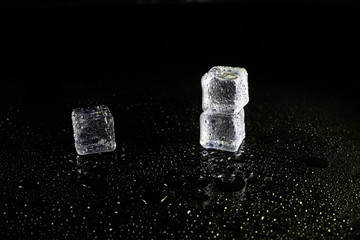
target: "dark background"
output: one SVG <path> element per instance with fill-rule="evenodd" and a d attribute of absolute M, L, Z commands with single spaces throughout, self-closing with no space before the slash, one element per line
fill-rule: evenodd
<path fill-rule="evenodd" d="M 358 75 L 359 13 L 355 1 L 145 1 L 32 1 L 5 1 L 0 4 L 0 81 L 0 187 L 1 191 L 0 236 L 6 239 L 108 238 L 137 239 L 196 239 L 217 237 L 221 239 L 341 239 L 359 239 L 360 233 L 360 169 L 359 82 Z M 250 103 L 246 106 L 246 139 L 240 154 L 204 150 L 199 144 L 198 118 L 201 112 L 201 76 L 212 67 L 217 65 L 245 67 L 249 74 Z M 114 115 L 117 147 L 116 153 L 79 157 L 74 150 L 70 114 L 73 108 L 107 104 Z"/>
<path fill-rule="evenodd" d="M 193 78 L 185 77 L 190 71 L 201 75 L 213 65 L 231 65 L 245 67 L 256 79 L 256 83 L 264 82 L 276 84 L 288 84 L 326 92 L 332 90 L 346 98 L 351 98 L 360 89 L 356 76 L 356 62 L 358 46 L 358 16 L 355 3 L 351 1 L 213 1 L 184 3 L 184 1 L 144 1 L 96 2 L 71 1 L 48 3 L 39 1 L 32 4 L 20 1 L 1 3 L 2 75 L 1 97 L 5 99 L 30 95 L 29 99 L 45 97 L 50 99 L 62 97 L 59 91 L 68 76 L 74 74 L 83 75 L 71 78 L 73 84 L 96 85 L 99 89 L 113 83 L 123 89 L 140 88 L 145 85 L 170 85 L 178 81 L 177 76 L 182 75 L 181 82 L 194 82 Z M 106 75 L 101 82 L 93 73 Z"/>

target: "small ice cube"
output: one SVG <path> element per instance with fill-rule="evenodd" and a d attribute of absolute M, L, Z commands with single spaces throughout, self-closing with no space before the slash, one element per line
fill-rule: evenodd
<path fill-rule="evenodd" d="M 96 153 L 107 152 L 114 151 L 116 147 L 115 138 L 114 124 L 114 120 L 112 115 L 108 107 L 104 105 L 92 107 L 86 108 L 77 108 L 72 111 L 72 123 L 74 131 L 75 144 L 76 150 L 79 155 L 84 155 Z"/>
<path fill-rule="evenodd" d="M 242 108 L 238 114 L 223 114 L 207 112 L 203 112 L 200 116 L 200 143 L 204 148 L 213 149 L 223 150 L 225 151 L 236 152 L 239 148 L 245 136 L 244 110 Z"/>
<path fill-rule="evenodd" d="M 201 81 L 203 97 L 202 98 L 202 105 L 203 111 L 234 114 L 239 113 L 244 106 L 249 102 L 248 85 L 248 76 L 247 72 L 244 68 L 234 67 L 215 66 L 208 71 L 202 78 Z"/>

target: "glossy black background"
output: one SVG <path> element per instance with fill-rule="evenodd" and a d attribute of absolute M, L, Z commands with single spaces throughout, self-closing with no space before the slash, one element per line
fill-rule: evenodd
<path fill-rule="evenodd" d="M 39 100 L 43 96 L 55 100 L 61 98 L 60 89 L 65 77 L 72 74 L 91 75 L 72 78 L 73 84 L 98 85 L 97 78 L 90 73 L 107 73 L 110 79 L 104 81 L 99 88 L 106 86 L 108 81 L 124 89 L 141 88 L 147 84 L 153 85 L 166 86 L 178 81 L 174 75 L 194 73 L 201 74 L 214 65 L 224 65 L 245 66 L 253 76 L 258 77 L 256 82 L 288 83 L 309 90 L 316 88 L 322 92 L 332 90 L 338 91 L 344 96 L 354 95 L 353 89 L 359 89 L 356 79 L 357 33 L 359 29 L 357 22 L 356 5 L 350 1 L 296 1 L 289 3 L 282 1 L 233 1 L 184 4 L 179 3 L 167 4 L 160 2 L 156 4 L 100 3 L 94 1 L 89 3 L 78 2 L 56 3 L 2 3 L 2 74 L 3 78 L 2 97 L 29 96 L 29 100 Z M 182 77 L 181 82 L 193 82 L 194 78 Z M 6 76 L 10 78 L 16 81 L 6 80 Z M 52 104 L 51 100 L 45 104 Z"/>
<path fill-rule="evenodd" d="M 101 238 L 137 238 L 150 236 L 156 239 L 168 239 L 171 232 L 178 238 L 212 237 L 217 230 L 225 236 L 241 238 L 253 235 L 258 239 L 299 237 L 336 239 L 341 235 L 354 238 L 359 237 L 360 214 L 356 190 L 359 185 L 358 150 L 359 113 L 358 48 L 359 17 L 355 3 L 350 1 L 235 1 L 151 3 L 111 2 L 86 2 L 30 3 L 19 1 L 1 3 L 1 33 L 0 139 L 3 165 L 1 169 L 2 205 L 6 214 L 1 223 L 1 233 L 7 238 L 64 238 L 92 238 L 97 235 Z M 241 175 L 244 179 L 254 172 L 255 180 L 240 208 L 241 216 L 250 211 L 250 224 L 243 224 L 247 230 L 238 230 L 244 220 L 237 216 L 231 218 L 214 207 L 201 212 L 203 202 L 207 200 L 207 195 L 188 194 L 195 185 L 202 187 L 196 180 L 204 160 L 203 149 L 199 146 L 197 118 L 201 111 L 200 77 L 214 65 L 244 66 L 249 73 L 250 102 L 246 109 L 247 141 L 244 157 L 240 159 L 228 154 L 213 152 L 215 165 L 229 157 L 244 164 Z M 115 155 L 108 155 L 94 167 L 90 160 L 77 159 L 73 143 L 70 116 L 72 108 L 106 103 L 114 114 L 118 147 Z M 316 227 L 315 217 L 326 212 L 325 223 L 333 213 L 323 205 L 328 203 L 342 222 L 308 233 L 286 232 L 298 225 L 296 215 L 301 206 L 282 212 L 268 206 L 275 218 L 290 218 L 288 225 L 281 223 L 272 236 L 268 228 L 263 228 L 251 202 L 260 203 L 274 192 L 276 196 L 288 196 L 280 176 L 276 175 L 277 170 L 286 177 L 290 194 L 296 183 L 306 189 L 312 189 L 317 195 L 310 197 L 294 191 L 294 196 L 313 207 L 309 214 L 299 217 Z M 349 195 L 349 208 L 343 210 L 328 199 L 340 199 L 347 187 Z M 122 217 L 114 217 L 113 209 L 120 197 Z M 197 222 L 185 214 L 189 209 L 193 212 L 200 211 Z M 217 193 L 228 189 L 215 181 L 217 196 L 228 196 Z M 209 221 L 206 216 L 211 216 L 214 226 L 206 228 L 199 224 Z M 323 196 L 325 190 L 316 181 L 329 183 L 330 190 Z M 165 208 L 159 203 L 165 191 L 168 195 Z M 153 226 L 154 219 L 161 223 L 148 233 L 147 226 Z M 189 205 L 173 209 L 178 203 L 181 199 Z M 69 224 L 65 219 L 71 219 L 74 205 L 78 210 Z M 115 234 L 110 235 L 108 222 L 112 224 Z M 275 184 L 266 177 L 275 174 Z M 237 191 L 243 187 L 239 184 L 229 191 Z M 344 187 L 342 194 L 337 191 L 339 184 Z M 335 174 L 338 169 L 347 169 L 339 175 Z M 52 209 L 61 210 L 62 214 L 55 214 Z M 167 183 L 170 188 L 163 189 L 162 183 Z M 143 205 L 143 198 L 149 203 L 150 207 Z M 130 214 L 136 218 L 129 220 L 130 228 L 127 223 Z M 138 233 L 129 235 L 128 228 Z M 35 220 L 28 220 L 25 215 L 32 216 Z M 224 220 L 228 227 L 222 230 Z M 306 181 L 315 172 L 315 177 Z M 131 186 L 133 178 L 138 180 Z M 117 192 L 115 186 L 123 190 Z"/>

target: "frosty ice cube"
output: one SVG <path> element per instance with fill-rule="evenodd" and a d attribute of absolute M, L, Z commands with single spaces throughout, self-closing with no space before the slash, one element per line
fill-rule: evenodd
<path fill-rule="evenodd" d="M 238 114 L 223 114 L 207 112 L 203 112 L 200 116 L 200 143 L 204 148 L 215 149 L 233 152 L 236 152 L 240 146 L 245 136 L 244 110 L 242 108 Z"/>
<path fill-rule="evenodd" d="M 84 155 L 96 153 L 107 152 L 114 151 L 116 147 L 115 139 L 114 124 L 114 120 L 112 115 L 108 107 L 104 105 L 92 107 L 86 108 L 78 108 L 73 110 L 72 115 L 72 123 L 74 131 L 75 144 L 76 150 L 79 155 Z"/>
<path fill-rule="evenodd" d="M 203 97 L 202 98 L 202 105 L 203 111 L 217 112 L 222 113 L 230 113 L 235 114 L 240 112 L 243 107 L 247 104 L 249 100 L 248 87 L 248 82 L 247 80 L 248 76 L 247 72 L 244 68 L 234 67 L 215 66 L 208 72 L 203 76 L 201 80 Z"/>

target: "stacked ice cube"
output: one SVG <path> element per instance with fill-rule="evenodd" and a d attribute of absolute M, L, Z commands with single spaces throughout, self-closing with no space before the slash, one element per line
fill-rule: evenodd
<path fill-rule="evenodd" d="M 201 81 L 202 89 L 202 106 L 203 112 L 200 117 L 200 143 L 204 148 L 215 149 L 233 152 L 237 151 L 245 137 L 244 106 L 248 103 L 249 99 L 248 88 L 248 76 L 247 72 L 244 68 L 217 66 L 212 68 L 203 76 Z"/>

